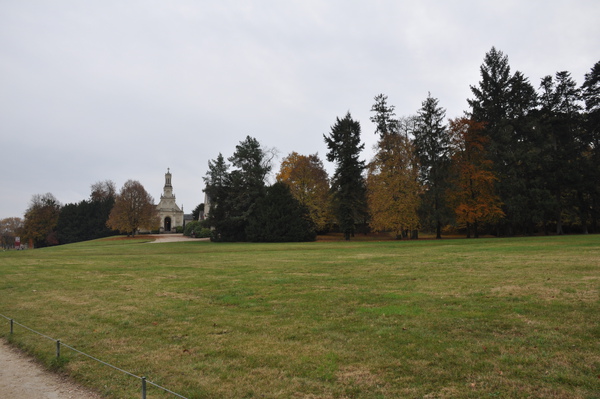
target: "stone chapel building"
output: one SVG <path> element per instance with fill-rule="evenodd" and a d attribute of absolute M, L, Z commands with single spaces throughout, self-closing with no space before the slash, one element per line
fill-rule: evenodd
<path fill-rule="evenodd" d="M 165 175 L 165 183 L 163 193 L 160 198 L 160 202 L 158 203 L 157 208 L 160 220 L 160 233 L 166 233 L 175 232 L 175 228 L 179 226 L 184 226 L 184 211 L 176 204 L 176 200 L 171 182 L 171 176 L 172 178 L 169 167 L 167 172 Z"/>

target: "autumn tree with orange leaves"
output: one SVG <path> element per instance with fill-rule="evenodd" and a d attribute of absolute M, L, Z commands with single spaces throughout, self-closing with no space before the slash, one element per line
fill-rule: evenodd
<path fill-rule="evenodd" d="M 322 162 L 317 154 L 307 156 L 292 152 L 282 161 L 279 172 L 276 177 L 278 181 L 284 183 L 289 187 L 292 194 L 300 203 L 308 209 L 310 217 L 315 226 L 317 231 L 326 231 L 333 222 L 334 218 L 331 208 L 331 198 L 329 188 L 329 179 Z"/>
<path fill-rule="evenodd" d="M 487 157 L 485 148 L 488 138 L 482 135 L 484 124 L 465 118 L 459 118 L 449 121 L 449 128 L 453 149 L 453 172 L 452 187 L 448 193 L 448 199 L 454 210 L 457 224 L 459 228 L 466 228 L 468 239 L 472 235 L 478 239 L 480 224 L 497 222 L 504 216 L 499 196 L 495 194 L 494 185 L 497 179 L 492 170 L 492 163 Z"/>

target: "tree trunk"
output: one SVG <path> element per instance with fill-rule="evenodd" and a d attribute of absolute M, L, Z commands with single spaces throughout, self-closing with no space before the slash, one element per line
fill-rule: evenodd
<path fill-rule="evenodd" d="M 562 222 L 562 212 L 561 199 L 561 195 L 560 191 L 557 191 L 556 196 L 556 198 L 558 206 L 557 213 L 557 217 L 556 234 L 558 235 L 562 235 L 564 234 Z"/>
<path fill-rule="evenodd" d="M 560 211 L 557 217 L 556 234 L 559 235 L 563 235 L 564 233 L 562 223 L 561 213 Z"/>
<path fill-rule="evenodd" d="M 580 206 L 579 207 L 580 213 L 579 211 L 583 232 L 583 234 L 588 234 L 588 226 L 587 228 L 588 221 L 588 217 L 587 206 L 586 208 L 584 197 L 582 192 L 578 190 L 578 198 Z"/>

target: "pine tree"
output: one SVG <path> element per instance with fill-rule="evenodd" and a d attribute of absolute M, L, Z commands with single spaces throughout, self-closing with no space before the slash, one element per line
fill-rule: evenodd
<path fill-rule="evenodd" d="M 209 170 L 204 180 L 206 185 L 205 191 L 210 207 L 207 219 L 209 225 L 215 229 L 213 237 L 218 241 L 247 241 L 246 230 L 249 218 L 254 210 L 256 201 L 264 195 L 266 186 L 266 179 L 271 169 L 272 152 L 263 149 L 255 138 L 247 136 L 245 140 L 238 144 L 234 153 L 228 160 L 233 168 L 230 172 L 229 167 L 220 153 L 216 161 L 209 163 Z"/>
<path fill-rule="evenodd" d="M 544 169 L 547 180 L 547 186 L 554 198 L 554 220 L 556 224 L 556 234 L 563 234 L 565 218 L 572 221 L 578 207 L 582 224 L 587 225 L 587 212 L 582 212 L 581 205 L 576 202 L 583 199 L 579 197 L 584 182 L 582 178 L 584 171 L 582 159 L 583 153 L 582 141 L 580 91 L 568 72 L 564 71 L 556 73 L 555 78 L 547 76 L 542 79 L 541 88 L 541 126 L 546 145 Z"/>
<path fill-rule="evenodd" d="M 395 107 L 387 103 L 388 98 L 385 94 L 380 94 L 375 97 L 375 102 L 370 111 L 376 114 L 369 118 L 376 126 L 375 133 L 380 135 L 381 139 L 382 138 L 388 135 L 397 133 L 397 119 L 394 111 Z"/>
<path fill-rule="evenodd" d="M 582 98 L 585 103 L 585 114 L 584 125 L 585 133 L 583 141 L 586 148 L 584 154 L 587 162 L 585 180 L 588 184 L 586 190 L 589 197 L 589 204 L 591 220 L 591 225 L 594 232 L 599 232 L 598 221 L 600 217 L 600 60 L 592 67 L 590 72 L 585 74 L 585 78 L 582 88 Z"/>
<path fill-rule="evenodd" d="M 471 86 L 471 90 L 474 95 L 475 99 L 469 99 L 468 102 L 472 109 L 471 113 L 471 117 L 475 122 L 486 122 L 486 134 L 490 136 L 492 140 L 501 144 L 502 138 L 502 124 L 506 119 L 508 112 L 510 101 L 510 86 L 511 80 L 510 67 L 508 61 L 508 57 L 494 47 L 484 56 L 484 62 L 480 68 L 481 80 L 478 87 Z M 500 149 L 494 148 L 495 152 Z"/>
<path fill-rule="evenodd" d="M 366 221 L 366 190 L 363 176 L 364 162 L 359 159 L 360 153 L 364 147 L 360 138 L 361 129 L 359 121 L 353 121 L 349 111 L 343 119 L 336 118 L 336 122 L 331 128 L 331 132 L 329 136 L 324 135 L 324 139 L 328 147 L 327 160 L 336 163 L 335 173 L 332 180 L 333 205 L 340 228 L 346 240 L 354 235 L 357 223 Z"/>
<path fill-rule="evenodd" d="M 207 212 L 205 216 L 208 225 L 214 229 L 214 233 L 213 238 L 218 241 L 223 235 L 227 236 L 227 224 L 230 204 L 229 203 L 230 192 L 229 187 L 229 166 L 225 161 L 223 156 L 220 152 L 216 159 L 208 162 L 208 170 L 204 178 L 205 186 L 204 191 L 206 196 Z"/>
<path fill-rule="evenodd" d="M 414 140 L 415 152 L 419 161 L 420 180 L 424 190 L 422 195 L 421 212 L 426 225 L 435 229 L 437 239 L 441 239 L 441 228 L 449 219 L 448 211 L 445 202 L 445 193 L 447 189 L 448 171 L 450 160 L 450 137 L 444 123 L 445 115 L 445 110 L 439 106 L 439 101 L 429 94 L 418 113 L 416 128 L 414 132 Z"/>
<path fill-rule="evenodd" d="M 478 86 L 471 87 L 474 98 L 467 100 L 471 108 L 470 118 L 476 122 L 484 123 L 482 134 L 488 138 L 486 148 L 489 159 L 493 162 L 494 173 L 498 178 L 496 189 L 502 200 L 506 217 L 502 219 L 503 223 L 498 225 L 498 232 L 510 235 L 514 234 L 515 228 L 521 228 L 528 223 L 528 216 L 532 213 L 532 208 L 524 208 L 524 204 L 530 203 L 531 199 L 523 195 L 532 181 L 528 180 L 522 169 L 524 164 L 527 169 L 535 166 L 525 164 L 531 159 L 521 158 L 532 149 L 525 147 L 533 143 L 528 136 L 534 135 L 531 115 L 535 111 L 536 101 L 535 90 L 524 76 L 518 71 L 512 76 L 507 56 L 493 47 L 486 55 L 480 69 L 481 79 Z"/>

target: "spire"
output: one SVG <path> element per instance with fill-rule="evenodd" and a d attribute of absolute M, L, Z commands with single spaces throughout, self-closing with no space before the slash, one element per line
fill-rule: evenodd
<path fill-rule="evenodd" d="M 172 176 L 170 172 L 170 168 L 168 168 L 168 170 L 166 174 L 165 175 L 165 187 L 171 187 L 171 176 Z"/>
<path fill-rule="evenodd" d="M 172 176 L 170 172 L 170 168 L 168 168 L 166 173 L 165 176 L 165 182 L 162 198 L 174 198 L 173 189 L 171 182 L 171 178 Z"/>

